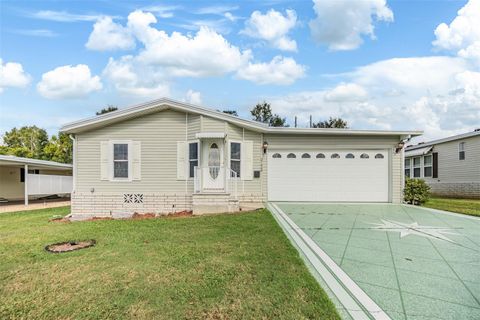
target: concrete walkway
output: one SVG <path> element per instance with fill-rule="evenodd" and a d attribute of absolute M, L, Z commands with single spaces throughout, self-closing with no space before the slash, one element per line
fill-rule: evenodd
<path fill-rule="evenodd" d="M 5 204 L 0 204 L 0 213 L 35 210 L 39 209 L 50 208 L 66 206 L 70 206 L 70 200 L 57 199 L 55 200 L 36 200 L 30 201 L 29 205 L 27 206 L 24 205 L 23 202 L 16 202 Z"/>

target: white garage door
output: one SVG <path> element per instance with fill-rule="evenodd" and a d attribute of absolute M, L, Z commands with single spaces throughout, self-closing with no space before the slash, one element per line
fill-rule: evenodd
<path fill-rule="evenodd" d="M 343 151 L 336 150 L 320 151 L 271 151 L 268 155 L 268 200 L 273 201 L 303 201 L 348 202 L 388 202 L 389 184 L 388 174 L 389 164 L 387 150 L 367 150 Z"/>

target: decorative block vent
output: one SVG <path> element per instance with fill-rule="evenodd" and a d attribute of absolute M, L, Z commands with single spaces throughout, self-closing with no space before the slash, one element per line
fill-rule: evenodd
<path fill-rule="evenodd" d="M 125 194 L 123 195 L 124 199 L 124 203 L 127 204 L 142 204 L 144 199 L 143 194 Z"/>

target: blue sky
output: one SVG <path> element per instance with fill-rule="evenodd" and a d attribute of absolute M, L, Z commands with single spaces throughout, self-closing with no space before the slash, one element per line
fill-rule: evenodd
<path fill-rule="evenodd" d="M 271 102 L 273 109 L 293 123 L 294 116 L 298 116 L 300 125 L 305 126 L 311 113 L 316 121 L 340 115 L 355 129 L 425 129 L 425 139 L 465 132 L 480 126 L 480 0 L 460 1 L 386 1 L 382 0 L 340 1 L 317 0 L 313 1 L 220 2 L 204 1 L 150 1 L 129 3 L 125 1 L 5 1 L 1 2 L 0 73 L 0 133 L 17 126 L 37 124 L 53 134 L 64 123 L 87 117 L 109 104 L 123 107 L 165 96 L 218 109 L 236 109 L 243 117 L 249 117 L 248 110 L 257 102 L 265 100 Z"/>

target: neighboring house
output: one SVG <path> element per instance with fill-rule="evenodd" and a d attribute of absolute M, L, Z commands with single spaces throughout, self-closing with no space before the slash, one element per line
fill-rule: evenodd
<path fill-rule="evenodd" d="M 54 162 L 6 155 L 0 155 L 0 196 L 1 202 L 7 202 L 21 200 L 27 205 L 29 198 L 37 198 L 42 196 L 55 195 L 69 195 L 72 190 L 72 165 Z"/>
<path fill-rule="evenodd" d="M 167 99 L 154 101 L 65 125 L 61 131 L 74 137 L 74 191 L 72 195 L 72 215 L 109 215 L 125 213 L 166 213 L 184 210 L 193 210 L 195 214 L 244 210 L 262 207 L 266 201 L 383 202 L 401 203 L 402 199 L 403 177 L 403 141 L 422 132 L 353 130 L 347 129 L 276 128 L 216 111 Z"/>
<path fill-rule="evenodd" d="M 424 179 L 431 188 L 432 193 L 436 195 L 467 198 L 480 198 L 480 129 L 475 131 L 446 138 L 410 146 L 405 149 L 405 174 L 407 177 Z"/>

